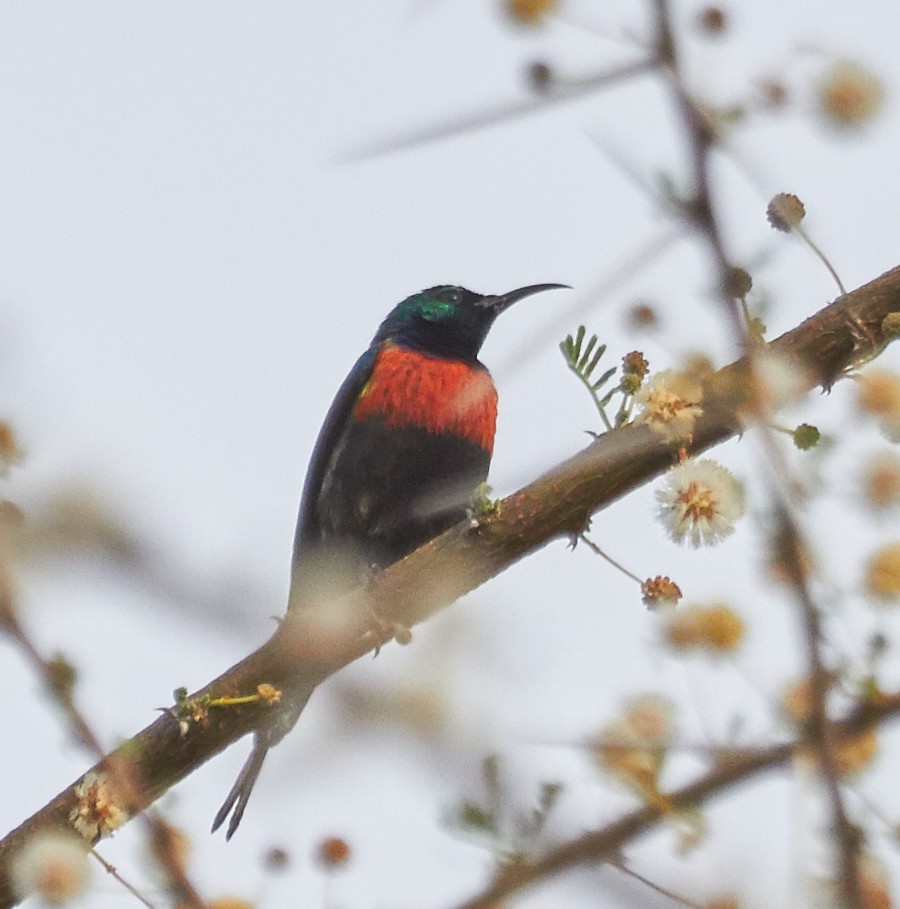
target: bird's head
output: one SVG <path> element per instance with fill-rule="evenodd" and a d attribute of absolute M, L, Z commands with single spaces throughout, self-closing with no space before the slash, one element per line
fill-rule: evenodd
<path fill-rule="evenodd" d="M 381 325 L 374 339 L 375 344 L 391 340 L 427 353 L 459 359 L 475 359 L 490 329 L 498 315 L 520 299 L 543 291 L 568 287 L 561 284 L 538 284 L 522 287 L 501 295 L 481 295 L 458 286 L 443 285 L 430 288 L 405 299 L 392 310 Z"/>

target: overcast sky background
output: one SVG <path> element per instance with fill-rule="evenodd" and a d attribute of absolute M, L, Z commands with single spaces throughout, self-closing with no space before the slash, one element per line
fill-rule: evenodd
<path fill-rule="evenodd" d="M 329 2 L 29 2 L 0 4 L 0 414 L 16 427 L 28 456 L 3 489 L 36 520 L 53 495 L 72 489 L 91 493 L 134 533 L 147 560 L 136 574 L 101 558 L 44 559 L 24 571 L 22 597 L 33 638 L 48 652 L 62 648 L 81 670 L 79 702 L 109 746 L 152 721 L 178 685 L 195 689 L 263 641 L 285 601 L 294 520 L 307 459 L 333 393 L 387 311 L 404 296 L 434 284 L 457 283 L 488 294 L 535 282 L 565 282 L 575 290 L 525 300 L 501 319 L 482 352 L 500 389 L 501 411 L 491 482 L 505 495 L 584 445 L 596 422 L 590 401 L 564 367 L 556 344 L 582 321 L 610 345 L 609 364 L 638 347 L 661 369 L 699 348 L 725 364 L 735 350 L 710 295 L 704 252 L 688 237 L 602 294 L 608 277 L 675 226 L 616 160 L 654 186 L 661 175 L 684 181 L 684 143 L 665 87 L 650 75 L 501 125 L 367 158 L 379 143 L 527 99 L 526 65 L 544 59 L 566 77 L 581 78 L 639 58 L 649 3 L 572 3 L 545 30 L 512 29 L 494 2 L 399 0 L 374 4 Z M 440 824 L 441 812 L 463 794 L 478 796 L 478 759 L 493 748 L 506 757 L 514 804 L 527 809 L 541 779 L 563 779 L 568 787 L 552 829 L 557 838 L 602 823 L 632 801 L 599 780 L 579 745 L 630 695 L 656 689 L 679 700 L 685 740 L 723 740 L 737 714 L 747 741 L 769 741 L 776 731 L 766 706 L 799 668 L 797 629 L 784 591 L 758 583 L 765 497 L 751 495 L 751 515 L 722 547 L 693 554 L 673 546 L 653 519 L 649 488 L 597 517 L 594 539 L 640 575 L 673 574 L 691 602 L 730 598 L 753 627 L 736 665 L 673 660 L 658 644 L 659 628 L 630 583 L 580 547 L 572 554 L 561 540 L 517 566 L 414 635 L 414 644 L 353 667 L 318 692 L 294 734 L 271 755 L 238 836 L 229 844 L 205 832 L 247 751 L 244 742 L 191 777 L 161 803 L 194 841 L 195 876 L 207 897 L 233 892 L 272 907 L 321 903 L 324 884 L 309 855 L 321 836 L 341 834 L 355 850 L 332 895 L 338 905 L 443 907 L 474 891 L 490 867 L 489 855 Z M 894 0 L 855 4 L 734 2 L 730 34 L 713 42 L 691 30 L 695 4 L 674 3 L 692 89 L 722 105 L 751 97 L 760 77 L 785 77 L 792 107 L 780 117 L 754 117 L 728 141 L 734 157 L 718 159 L 715 190 L 733 257 L 749 266 L 773 337 L 836 296 L 830 276 L 798 242 L 767 228 L 764 205 L 774 192 L 794 191 L 807 203 L 808 229 L 852 288 L 898 264 L 898 7 Z M 797 905 L 808 820 L 788 782 L 770 779 L 710 809 L 711 842 L 686 859 L 674 859 L 671 835 L 656 836 L 637 854 L 639 870 L 699 899 L 727 885 L 751 889 L 757 905 Z M 84 771 L 89 759 L 69 741 L 18 653 L 0 640 L 1 829 L 11 829 Z M 858 584 L 860 555 L 898 530 L 853 519 L 859 447 L 790 459 L 828 492 L 811 513 L 810 532 L 826 556 L 826 589 L 841 596 Z M 853 137 L 827 129 L 815 112 L 815 76 L 843 56 L 865 63 L 884 80 L 888 99 L 880 119 Z M 391 712 L 406 693 L 440 683 L 455 695 L 431 741 L 376 726 L 347 708 L 364 691 Z M 584 887 L 592 904 L 667 905 L 607 870 L 530 895 L 522 905 L 550 905 Z M 852 417 L 851 389 L 840 387 L 794 414 L 873 451 L 884 444 Z M 124 873 L 141 880 L 137 826 L 103 847 Z M 635 337 L 622 315 L 639 299 L 659 306 L 664 331 Z M 747 480 L 755 474 L 753 436 L 715 452 Z M 287 848 L 294 862 L 277 878 L 263 873 L 259 856 L 272 844 Z M 84 904 L 123 905 L 127 896 L 104 880 Z M 889 817 L 900 817 L 900 798 L 873 784 Z M 870 629 L 847 623 L 848 641 Z"/>

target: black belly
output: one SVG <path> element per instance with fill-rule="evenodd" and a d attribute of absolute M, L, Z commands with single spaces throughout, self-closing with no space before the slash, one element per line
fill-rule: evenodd
<path fill-rule="evenodd" d="M 368 571 L 390 565 L 462 519 L 473 502 L 476 489 L 487 477 L 491 454 L 476 444 L 455 435 L 430 433 L 417 427 L 386 428 L 379 418 L 351 423 L 333 454 L 316 497 L 307 504 L 311 512 L 304 517 L 294 553 L 294 574 L 296 582 L 313 561 L 349 560 L 355 574 L 362 566 Z"/>

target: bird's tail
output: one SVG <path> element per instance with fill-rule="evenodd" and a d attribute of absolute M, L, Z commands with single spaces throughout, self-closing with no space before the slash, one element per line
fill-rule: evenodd
<path fill-rule="evenodd" d="M 226 799 L 216 815 L 211 828 L 212 832 L 217 831 L 231 813 L 231 817 L 226 832 L 226 841 L 230 839 L 238 827 L 270 746 L 257 735 L 252 752 L 242 768 L 235 782 Z"/>
<path fill-rule="evenodd" d="M 226 840 L 230 840 L 240 824 L 250 797 L 269 749 L 278 743 L 294 726 L 314 689 L 311 687 L 292 694 L 287 704 L 278 705 L 278 715 L 255 733 L 253 748 L 223 804 L 215 816 L 211 829 L 213 833 L 220 828 L 227 818 L 231 815 L 226 832 Z"/>

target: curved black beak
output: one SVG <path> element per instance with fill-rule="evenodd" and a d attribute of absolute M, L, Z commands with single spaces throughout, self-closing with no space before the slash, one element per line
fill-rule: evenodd
<path fill-rule="evenodd" d="M 553 283 L 546 283 L 521 287 L 501 295 L 488 295 L 477 302 L 479 306 L 493 309 L 495 314 L 499 314 L 516 302 L 528 296 L 553 289 L 571 289 L 569 285 Z"/>

